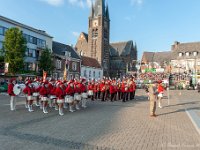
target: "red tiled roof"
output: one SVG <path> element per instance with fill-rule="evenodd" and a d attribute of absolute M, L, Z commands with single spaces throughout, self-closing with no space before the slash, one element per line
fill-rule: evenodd
<path fill-rule="evenodd" d="M 97 68 L 101 68 L 101 66 L 97 60 L 96 59 L 84 56 L 81 56 L 82 60 L 82 65 L 84 66 Z"/>

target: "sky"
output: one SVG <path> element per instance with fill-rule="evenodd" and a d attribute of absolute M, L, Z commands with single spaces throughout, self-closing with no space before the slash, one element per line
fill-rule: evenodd
<path fill-rule="evenodd" d="M 110 42 L 116 42 L 132 40 L 137 43 L 138 53 L 138 58 L 140 59 L 144 51 L 171 51 L 171 46 L 176 40 L 182 43 L 189 42 L 196 42 L 200 41 L 200 0 L 105 0 L 108 4 L 110 13 Z M 44 30 L 49 34 L 54 37 L 54 40 L 65 44 L 75 45 L 78 37 L 81 32 L 85 32 L 88 33 L 88 18 L 90 11 L 92 0 L 0 0 L 0 15 L 1 15 L 14 20 L 38 29 Z"/>

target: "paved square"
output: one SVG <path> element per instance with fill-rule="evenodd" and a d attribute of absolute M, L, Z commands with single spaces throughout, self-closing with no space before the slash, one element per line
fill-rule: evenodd
<path fill-rule="evenodd" d="M 128 103 L 116 102 L 112 103 L 110 102 L 90 102 L 87 109 L 83 109 L 73 113 L 69 113 L 66 109 L 64 117 L 59 116 L 57 111 L 49 109 L 49 114 L 43 114 L 41 110 L 35 107 L 35 112 L 29 113 L 24 107 L 22 98 L 18 99 L 17 110 L 13 112 L 9 111 L 9 97 L 4 95 L 0 95 L 0 149 L 15 150 L 55 150 L 82 149 L 91 150 L 95 149 L 126 150 L 133 150 L 137 149 L 150 150 L 187 149 L 200 149 L 200 136 L 185 111 L 187 109 L 199 110 L 200 104 L 199 97 L 200 95 L 195 91 L 181 91 L 181 95 L 178 91 L 170 91 L 170 106 L 167 106 L 167 101 L 166 96 L 163 102 L 165 106 L 162 110 L 157 108 L 157 113 L 158 117 L 154 118 L 149 117 L 149 103 L 143 90 L 138 90 L 136 100 L 127 102 Z"/>

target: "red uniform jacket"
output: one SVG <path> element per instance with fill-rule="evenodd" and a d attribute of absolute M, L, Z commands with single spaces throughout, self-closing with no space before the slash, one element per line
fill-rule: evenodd
<path fill-rule="evenodd" d="M 69 95 L 73 96 L 75 92 L 74 87 L 71 87 L 69 84 L 65 91 L 67 95 Z"/>
<path fill-rule="evenodd" d="M 24 88 L 23 92 L 29 96 L 33 96 L 32 95 L 34 91 L 34 89 L 28 86 L 25 87 L 27 88 Z"/>
<path fill-rule="evenodd" d="M 116 90 L 114 86 L 115 85 L 110 85 L 110 94 L 112 94 L 116 92 Z"/>
<path fill-rule="evenodd" d="M 161 83 L 160 85 L 159 83 L 158 87 L 158 91 L 159 93 L 163 93 L 164 92 L 164 88 Z"/>
<path fill-rule="evenodd" d="M 103 83 L 101 83 L 100 86 L 100 90 L 101 92 L 105 92 L 106 88 L 105 84 Z"/>
<path fill-rule="evenodd" d="M 7 91 L 10 96 L 15 96 L 14 91 L 13 93 L 14 84 L 10 83 L 8 86 L 8 91 Z"/>
<path fill-rule="evenodd" d="M 47 97 L 49 93 L 49 90 L 45 87 L 44 86 L 42 87 L 41 88 L 39 92 L 41 96 Z"/>
<path fill-rule="evenodd" d="M 57 87 L 55 91 L 56 95 L 57 98 L 60 99 L 64 99 L 65 94 L 64 90 L 60 87 Z"/>
<path fill-rule="evenodd" d="M 85 86 L 82 82 L 80 85 L 81 93 L 82 93 L 87 91 L 86 84 Z"/>

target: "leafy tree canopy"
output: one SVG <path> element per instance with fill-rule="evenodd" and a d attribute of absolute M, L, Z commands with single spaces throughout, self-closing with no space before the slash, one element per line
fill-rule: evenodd
<path fill-rule="evenodd" d="M 23 33 L 19 29 L 14 27 L 7 30 L 5 34 L 5 41 L 3 42 L 3 46 L 5 50 L 5 60 L 8 64 L 9 62 L 9 73 L 14 74 L 18 72 L 19 72 L 24 69 L 24 61 L 25 51 L 27 47 L 26 45 L 26 41 L 24 37 L 23 38 Z"/>

